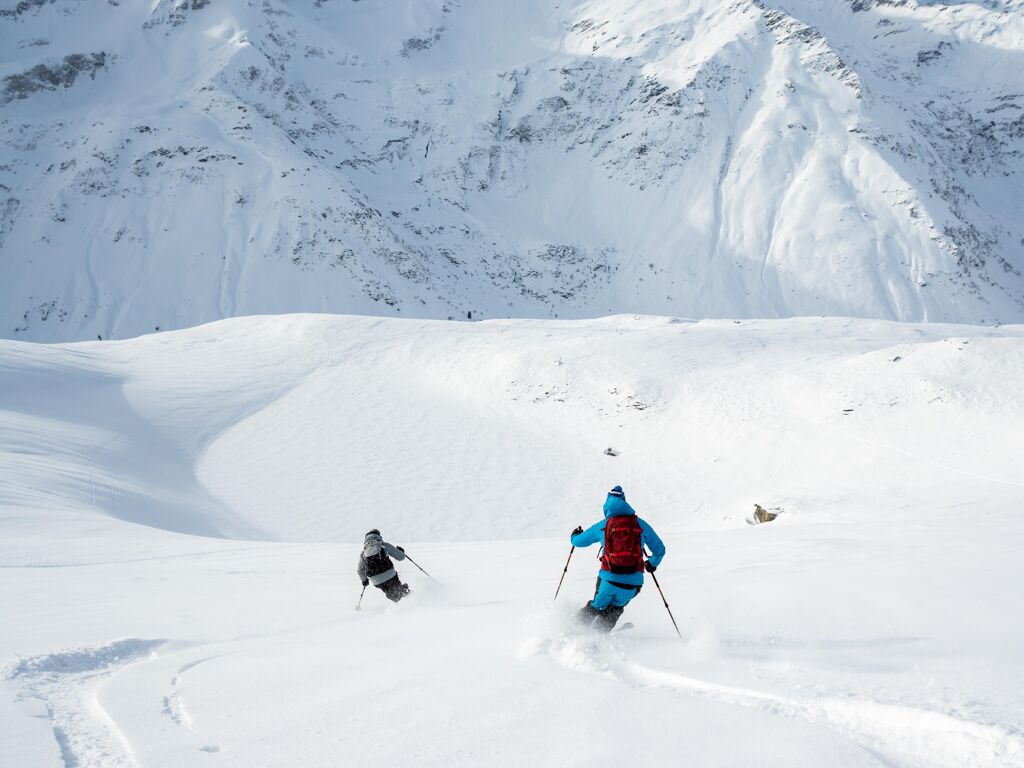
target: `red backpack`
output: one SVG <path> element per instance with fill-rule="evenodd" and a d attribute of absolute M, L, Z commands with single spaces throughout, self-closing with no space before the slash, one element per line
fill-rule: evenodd
<path fill-rule="evenodd" d="M 614 574 L 623 574 L 643 572 L 642 528 L 634 515 L 616 516 L 608 518 L 605 529 L 604 542 L 604 552 L 601 558 L 602 568 Z"/>

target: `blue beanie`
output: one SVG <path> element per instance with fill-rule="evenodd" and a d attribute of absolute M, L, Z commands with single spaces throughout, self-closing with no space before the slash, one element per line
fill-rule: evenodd
<path fill-rule="evenodd" d="M 609 491 L 609 495 L 617 496 L 624 498 L 624 492 L 621 486 L 616 485 Z"/>

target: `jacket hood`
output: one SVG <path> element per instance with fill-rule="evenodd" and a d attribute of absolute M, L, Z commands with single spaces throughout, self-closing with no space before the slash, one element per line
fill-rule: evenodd
<path fill-rule="evenodd" d="M 635 510 L 629 505 L 624 496 L 616 495 L 609 493 L 604 504 L 603 510 L 605 518 L 616 516 L 621 516 L 636 515 Z"/>
<path fill-rule="evenodd" d="M 375 532 L 369 532 L 365 537 L 363 547 L 363 555 L 366 557 L 376 556 L 380 551 L 383 545 L 383 540 L 380 534 Z"/>

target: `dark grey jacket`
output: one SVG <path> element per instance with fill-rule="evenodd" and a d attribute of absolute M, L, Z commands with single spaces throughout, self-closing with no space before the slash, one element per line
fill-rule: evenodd
<path fill-rule="evenodd" d="M 358 561 L 357 572 L 361 581 L 368 580 L 372 585 L 377 586 L 386 582 L 397 575 L 396 569 L 392 568 L 378 574 L 368 575 L 366 558 L 376 556 L 383 550 L 390 558 L 400 561 L 405 559 L 404 552 L 384 541 L 379 534 L 368 534 L 365 539 L 363 549 Z"/>

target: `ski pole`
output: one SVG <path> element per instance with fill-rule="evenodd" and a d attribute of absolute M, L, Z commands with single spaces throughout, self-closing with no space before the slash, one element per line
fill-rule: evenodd
<path fill-rule="evenodd" d="M 441 584 L 435 579 L 420 566 L 406 553 L 406 558 L 416 567 L 422 572 L 432 581 L 436 584 Z"/>
<path fill-rule="evenodd" d="M 575 547 L 576 546 L 572 546 L 564 568 L 564 569 L 554 596 L 554 600 L 556 600 L 568 569 Z"/>
<path fill-rule="evenodd" d="M 362 599 L 366 589 L 366 586 L 363 586 L 360 595 L 359 600 L 356 605 L 354 609 L 358 611 L 362 608 L 360 608 Z"/>
<path fill-rule="evenodd" d="M 681 640 L 683 639 L 680 631 L 661 588 L 654 571 L 648 571 L 650 574 L 657 588 L 676 631 Z M 644 546 L 642 550 L 645 557 L 650 558 L 650 554 Z"/>
<path fill-rule="evenodd" d="M 654 572 L 649 572 L 660 594 L 664 604 L 679 638 L 682 640 L 682 636 L 677 624 L 667 602 L 667 601 Z"/>

